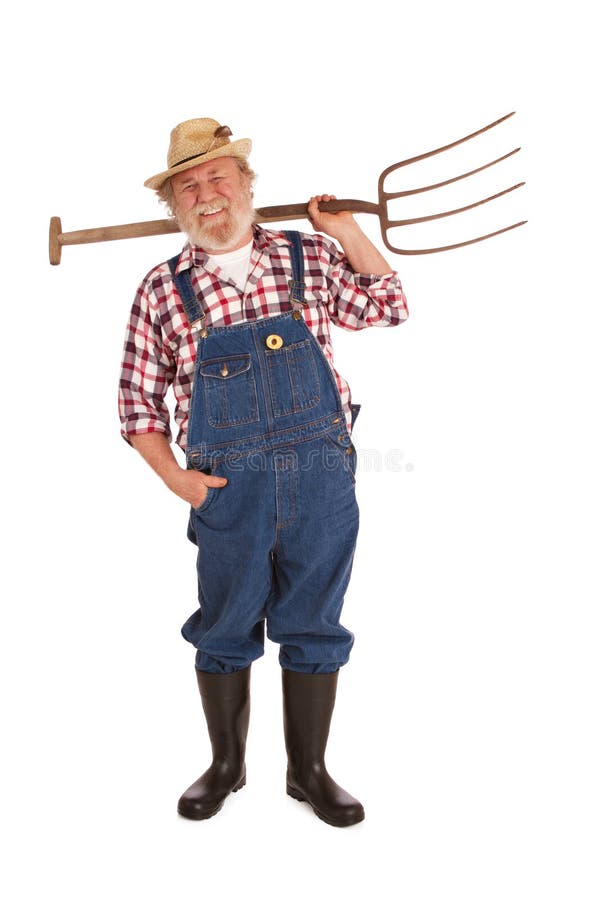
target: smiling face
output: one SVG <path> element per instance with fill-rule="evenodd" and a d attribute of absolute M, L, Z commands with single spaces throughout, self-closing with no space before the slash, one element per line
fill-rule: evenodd
<path fill-rule="evenodd" d="M 254 216 L 250 178 L 242 173 L 235 159 L 231 157 L 222 157 L 197 165 L 170 178 L 173 192 L 173 212 L 182 231 L 187 234 L 191 242 L 212 253 L 220 253 L 234 250 L 249 242 L 252 237 L 251 227 Z"/>

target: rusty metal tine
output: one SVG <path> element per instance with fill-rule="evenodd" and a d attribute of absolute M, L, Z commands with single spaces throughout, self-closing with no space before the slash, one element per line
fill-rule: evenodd
<path fill-rule="evenodd" d="M 458 176 L 444 181 L 414 189 L 390 193 L 384 191 L 383 196 L 386 201 L 416 194 L 443 187 L 480 172 L 506 159 L 520 151 L 519 147 L 488 163 Z"/>
<path fill-rule="evenodd" d="M 389 228 L 435 220 L 441 218 L 460 213 L 484 204 L 500 197 L 524 185 L 526 182 L 521 182 L 510 187 L 498 193 L 476 202 L 463 207 L 450 210 L 444 212 L 421 217 L 392 221 L 388 220 L 387 227 Z"/>
<path fill-rule="evenodd" d="M 465 241 L 448 245 L 431 248 L 409 250 L 392 247 L 384 236 L 384 241 L 388 249 L 400 255 L 422 255 L 436 253 L 459 248 L 482 241 L 495 236 L 514 229 L 527 223 L 526 219 L 493 232 Z"/>
<path fill-rule="evenodd" d="M 394 164 L 389 167 L 382 172 L 379 178 L 380 191 L 382 190 L 383 180 L 393 171 L 404 166 L 426 159 L 455 147 L 471 139 L 480 135 L 505 121 L 515 114 L 514 111 L 466 136 L 441 147 L 435 149 L 404 160 Z"/>

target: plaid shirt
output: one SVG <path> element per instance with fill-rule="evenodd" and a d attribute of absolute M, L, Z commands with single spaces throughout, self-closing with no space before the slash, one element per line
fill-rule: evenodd
<path fill-rule="evenodd" d="M 179 428 L 177 442 L 184 450 L 195 366 L 197 334 L 191 330 L 166 262 L 151 270 L 138 289 L 127 327 L 119 391 L 119 408 L 123 437 L 127 440 L 133 434 L 160 432 L 171 438 L 168 409 L 165 399 L 168 388 L 172 384 L 175 400 L 175 420 Z M 383 276 L 356 274 L 333 242 L 318 234 L 302 235 L 305 264 L 305 297 L 304 320 L 321 347 L 334 373 L 349 430 L 351 425 L 349 384 L 335 371 L 330 333 L 330 321 L 348 330 L 400 324 L 408 315 L 405 297 L 397 273 Z M 191 269 L 192 283 L 206 316 L 206 326 L 221 326 L 278 315 L 289 310 L 288 282 L 292 275 L 288 241 L 282 232 L 269 231 L 254 225 L 254 240 L 246 289 L 243 295 L 233 283 L 220 277 L 220 270 L 199 247 L 185 243 L 176 271 Z"/>

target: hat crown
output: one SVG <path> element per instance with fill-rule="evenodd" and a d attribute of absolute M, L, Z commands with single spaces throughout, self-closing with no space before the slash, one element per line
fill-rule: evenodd
<path fill-rule="evenodd" d="M 182 122 L 171 131 L 167 160 L 167 170 L 144 181 L 145 186 L 158 191 L 170 177 L 192 167 L 213 159 L 228 156 L 246 160 L 252 148 L 252 142 L 245 138 L 231 141 L 230 137 L 232 133 L 229 127 L 220 125 L 214 118 L 197 118 Z"/>
<path fill-rule="evenodd" d="M 169 169 L 187 160 L 207 153 L 230 143 L 227 135 L 231 133 L 228 128 L 221 126 L 219 122 L 211 118 L 199 118 L 186 121 L 175 126 L 171 133 L 167 161 Z"/>

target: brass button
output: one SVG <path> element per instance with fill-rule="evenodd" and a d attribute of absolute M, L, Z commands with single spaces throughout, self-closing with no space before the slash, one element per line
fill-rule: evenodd
<path fill-rule="evenodd" d="M 332 419 L 332 424 L 337 424 L 342 421 L 340 417 L 338 417 L 333 420 Z"/>
<path fill-rule="evenodd" d="M 229 374 L 229 371 L 226 363 L 224 363 L 220 371 L 221 371 L 221 375 L 225 377 Z"/>
<path fill-rule="evenodd" d="M 353 452 L 353 448 L 352 447 L 348 447 L 345 452 L 347 453 L 345 454 L 351 454 Z"/>
<path fill-rule="evenodd" d="M 294 310 L 292 314 L 294 319 L 296 320 L 300 320 L 302 318 L 302 314 L 300 310 Z"/>
<path fill-rule="evenodd" d="M 276 350 L 281 348 L 283 344 L 283 340 L 278 334 L 272 334 L 267 337 L 265 342 L 267 347 L 272 350 Z"/>

